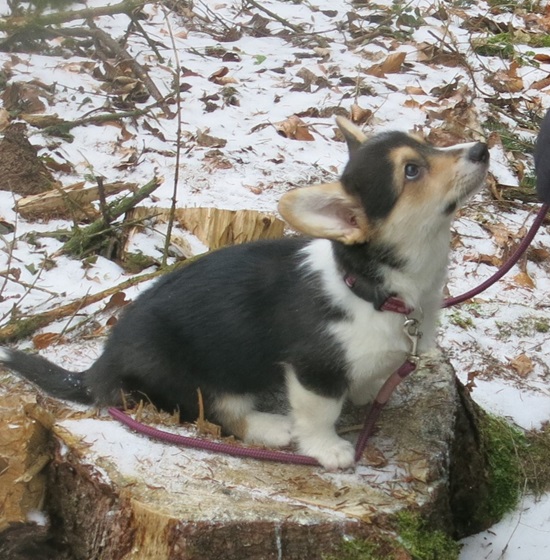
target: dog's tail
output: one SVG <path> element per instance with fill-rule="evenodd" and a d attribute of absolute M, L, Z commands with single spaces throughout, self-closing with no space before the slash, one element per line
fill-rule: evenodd
<path fill-rule="evenodd" d="M 32 382 L 54 397 L 65 399 L 85 404 L 91 404 L 94 400 L 90 392 L 86 387 L 83 373 L 71 372 L 54 364 L 41 356 L 34 354 L 29 354 L 21 351 L 0 347 L 0 363 Z"/>

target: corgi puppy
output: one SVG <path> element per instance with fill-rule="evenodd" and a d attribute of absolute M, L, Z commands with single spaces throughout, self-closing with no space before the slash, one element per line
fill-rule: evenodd
<path fill-rule="evenodd" d="M 147 399 L 166 411 L 179 410 L 182 420 L 195 420 L 198 415 L 197 389 L 201 390 L 207 415 L 227 432 L 254 444 L 279 447 L 295 443 L 300 453 L 312 456 L 329 471 L 353 466 L 354 446 L 338 436 L 334 428 L 346 398 L 359 406 L 373 400 L 383 383 L 404 362 L 410 345 L 403 332 L 404 315 L 380 309 L 388 296 L 398 297 L 408 307 L 423 311 L 421 352 L 433 343 L 450 248 L 450 227 L 455 211 L 484 183 L 490 155 L 485 143 L 473 143 L 438 149 L 404 132 L 385 132 L 368 139 L 361 130 L 344 118 L 336 119 L 349 147 L 349 160 L 338 182 L 295 189 L 282 197 L 278 209 L 287 222 L 305 236 L 232 246 L 209 254 L 180 269 L 165 275 L 125 308 L 107 340 L 102 355 L 86 372 L 72 373 L 39 356 L 5 348 L 0 349 L 0 361 L 56 397 L 102 406 L 122 404 L 122 394 Z M 284 389 L 289 413 L 277 414 L 261 410 L 258 403 L 267 395 Z"/>

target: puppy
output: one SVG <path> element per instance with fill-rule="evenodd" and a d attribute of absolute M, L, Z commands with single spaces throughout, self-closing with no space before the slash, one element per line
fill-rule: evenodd
<path fill-rule="evenodd" d="M 445 280 L 450 242 L 450 226 L 455 210 L 483 185 L 490 157 L 485 143 L 470 143 L 439 150 L 404 132 L 384 132 L 369 139 L 349 121 L 340 117 L 337 122 L 347 142 L 350 158 L 339 181 L 296 189 L 282 196 L 278 210 L 290 225 L 308 236 L 250 243 L 213 252 L 182 268 L 164 276 L 126 308 L 107 341 L 102 355 L 88 370 L 74 374 L 38 356 L 6 348 L 0 350 L 0 362 L 57 397 L 100 406 L 120 405 L 122 393 L 148 399 L 164 410 L 178 409 L 182 419 L 193 420 L 198 416 L 197 389 L 202 393 L 208 417 L 222 426 L 224 431 L 252 443 L 278 447 L 295 443 L 301 453 L 314 457 L 327 469 L 349 468 L 354 462 L 353 445 L 336 434 L 335 425 L 346 397 L 360 406 L 372 400 L 385 380 L 404 360 L 409 349 L 403 330 L 403 314 L 379 310 L 388 296 L 399 297 L 406 306 L 423 312 L 421 352 L 432 343 Z M 285 415 L 259 411 L 257 402 L 268 393 L 285 389 L 289 412 Z"/>

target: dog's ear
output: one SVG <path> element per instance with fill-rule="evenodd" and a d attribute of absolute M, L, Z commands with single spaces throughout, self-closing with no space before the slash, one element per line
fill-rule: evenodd
<path fill-rule="evenodd" d="M 363 243 L 369 239 L 371 232 L 367 218 L 359 202 L 345 192 L 340 182 L 298 188 L 283 195 L 278 206 L 280 214 L 293 228 L 302 233 L 315 237 L 332 239 L 347 244 Z"/>
<path fill-rule="evenodd" d="M 346 141 L 350 156 L 354 154 L 361 144 L 366 141 L 367 137 L 357 126 L 347 119 L 341 116 L 336 116 L 336 122 Z"/>

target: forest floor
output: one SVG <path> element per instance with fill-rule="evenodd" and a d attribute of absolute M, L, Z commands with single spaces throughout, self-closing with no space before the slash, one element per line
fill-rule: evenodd
<path fill-rule="evenodd" d="M 538 209 L 532 155 L 540 122 L 550 104 L 550 10 L 545 1 L 396 0 L 358 1 L 207 0 L 151 2 L 131 0 L 107 5 L 105 0 L 0 2 L 0 240 L 0 336 L 76 369 L 85 369 L 97 356 L 116 311 L 153 280 L 145 274 L 223 242 L 195 229 L 204 215 L 191 212 L 184 220 L 196 235 L 166 221 L 173 199 L 178 207 L 238 211 L 247 218 L 230 224 L 230 241 L 251 234 L 258 220 L 275 213 L 278 198 L 290 188 L 335 179 L 346 161 L 347 149 L 336 131 L 334 116 L 345 115 L 369 133 L 389 129 L 414 130 L 438 146 L 485 139 L 492 150 L 489 185 L 459 214 L 453 228 L 453 248 L 447 293 L 460 294 L 490 276 L 520 242 Z M 524 258 L 502 281 L 471 301 L 443 312 L 439 342 L 475 401 L 525 431 L 549 429 L 550 413 L 550 230 L 546 222 Z M 542 558 L 550 543 L 550 494 L 525 497 L 511 515 L 486 533 L 466 539 L 460 560 Z M 152 186 L 139 207 L 118 217 L 105 212 L 122 193 L 130 196 L 146 185 Z M 47 206 L 39 193 L 59 193 L 61 187 L 88 194 L 65 205 L 66 194 Z M 92 221 L 104 219 L 103 226 L 83 244 L 66 245 Z M 23 332 L 13 326 L 38 315 L 49 317 L 38 325 L 27 322 Z"/>

